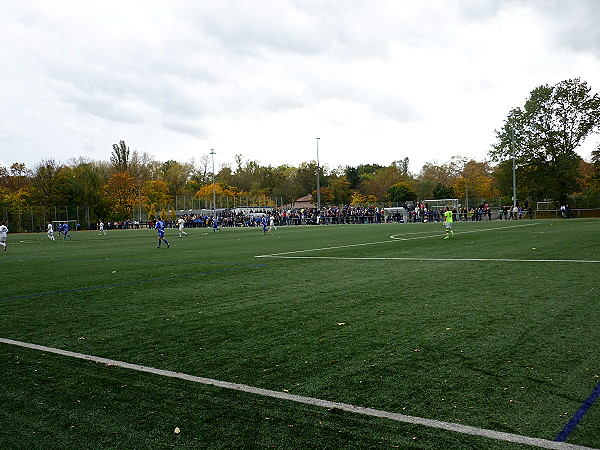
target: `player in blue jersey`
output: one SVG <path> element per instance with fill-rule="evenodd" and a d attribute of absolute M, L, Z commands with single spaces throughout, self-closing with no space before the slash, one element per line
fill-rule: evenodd
<path fill-rule="evenodd" d="M 65 222 L 62 226 L 62 232 L 64 236 L 64 239 L 65 241 L 68 236 L 70 240 L 71 239 L 73 238 L 69 235 L 69 226 L 67 222 Z"/>
<path fill-rule="evenodd" d="M 213 233 L 216 233 L 216 231 L 220 231 L 220 229 L 218 227 L 218 217 L 214 217 L 216 218 L 213 218 L 212 223 Z"/>
<path fill-rule="evenodd" d="M 268 220 L 266 216 L 263 216 L 261 220 L 261 224 L 263 229 L 263 234 L 266 235 L 269 230 L 267 230 L 268 222 Z"/>
<path fill-rule="evenodd" d="M 164 241 L 167 246 L 168 249 L 170 246 L 169 242 L 165 239 L 165 226 L 164 222 L 160 219 L 158 219 L 155 225 L 155 229 L 157 230 L 158 234 L 158 247 L 156 248 L 160 248 L 161 244 L 161 241 Z"/>

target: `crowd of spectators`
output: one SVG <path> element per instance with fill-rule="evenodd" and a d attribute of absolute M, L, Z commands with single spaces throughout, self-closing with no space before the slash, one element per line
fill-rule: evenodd
<path fill-rule="evenodd" d="M 273 220 L 274 226 L 327 225 L 350 224 L 363 224 L 393 222 L 400 223 L 406 222 L 413 223 L 440 222 L 444 219 L 440 208 L 430 208 L 426 202 L 405 203 L 403 212 L 398 211 L 398 207 L 392 212 L 386 213 L 385 209 L 373 206 L 351 206 L 314 208 L 289 208 L 280 210 L 260 209 L 245 211 L 235 210 L 217 211 L 217 219 L 219 227 L 259 227 L 261 220 L 265 216 Z M 483 203 L 477 207 L 467 209 L 459 207 L 453 209 L 455 221 L 474 221 L 502 219 L 521 219 L 527 214 L 531 217 L 532 210 L 519 207 L 505 206 L 493 211 L 487 203 Z M 178 217 L 184 218 L 184 227 L 189 228 L 211 228 L 214 220 L 212 214 L 185 214 Z M 140 224 L 138 221 L 108 222 L 105 227 L 109 229 L 128 229 L 144 227 L 153 228 L 155 221 Z M 178 227 L 177 220 L 171 220 L 164 220 L 166 227 Z"/>

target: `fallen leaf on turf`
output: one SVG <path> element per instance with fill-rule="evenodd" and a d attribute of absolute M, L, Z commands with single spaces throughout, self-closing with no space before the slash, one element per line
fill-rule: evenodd
<path fill-rule="evenodd" d="M 179 434 L 181 431 L 179 427 L 175 427 L 174 432 L 175 434 Z"/>
<path fill-rule="evenodd" d="M 342 326 L 347 324 L 343 322 L 342 322 L 337 323 L 338 326 Z"/>

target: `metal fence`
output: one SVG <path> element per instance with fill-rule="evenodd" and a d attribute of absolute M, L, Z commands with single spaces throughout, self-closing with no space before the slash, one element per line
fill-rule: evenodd
<path fill-rule="evenodd" d="M 55 221 L 75 220 L 81 230 L 95 229 L 96 223 L 90 223 L 90 211 L 88 206 L 68 206 L 60 207 L 52 206 L 50 207 L 12 208 L 5 207 L 0 212 L 0 219 L 5 222 L 11 233 L 36 232 L 45 231 L 48 223 Z"/>
<path fill-rule="evenodd" d="M 0 221 L 5 221 L 11 233 L 41 232 L 46 230 L 47 224 L 53 221 L 59 221 L 72 220 L 76 221 L 78 230 L 90 230 L 97 229 L 96 219 L 90 217 L 90 208 L 86 206 L 49 206 L 47 207 L 15 208 L 4 207 L 0 209 Z M 600 209 L 571 209 L 569 218 L 565 216 L 561 210 L 534 210 L 531 218 L 538 219 L 581 218 L 600 218 Z M 221 201 L 217 200 L 217 209 L 249 206 L 259 210 L 267 205 L 257 202 L 253 205 L 251 197 L 243 202 L 231 199 L 231 203 L 223 196 Z M 191 209 L 204 206 L 203 201 L 200 205 L 197 198 L 194 204 L 185 202 L 163 208 L 169 217 L 178 216 Z M 148 220 L 147 213 L 142 210 L 134 209 L 134 220 L 144 223 Z M 492 208 L 492 220 L 498 219 L 498 208 Z M 527 211 L 523 211 L 523 218 L 529 218 Z M 463 220 L 471 220 L 466 213 Z M 209 201 L 207 210 L 211 209 L 212 203 Z M 391 205 L 382 203 L 380 207 L 386 207 Z M 487 215 L 484 219 L 488 219 Z"/>

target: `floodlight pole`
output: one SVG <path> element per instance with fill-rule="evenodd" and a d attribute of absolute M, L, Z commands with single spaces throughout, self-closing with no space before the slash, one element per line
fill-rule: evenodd
<path fill-rule="evenodd" d="M 468 183 L 468 179 L 465 172 L 465 185 L 466 203 L 466 213 L 468 216 L 469 208 L 469 202 Z"/>
<path fill-rule="evenodd" d="M 217 153 L 212 148 L 210 152 L 210 153 L 212 157 L 212 180 L 213 200 L 213 220 L 217 219 L 216 218 L 216 196 L 215 183 L 214 172 L 215 174 L 214 165 L 214 155 Z"/>
<path fill-rule="evenodd" d="M 319 214 L 321 208 L 320 203 L 321 205 L 320 198 L 320 174 L 319 153 L 319 142 L 320 138 L 316 137 L 317 157 L 317 214 Z"/>
<path fill-rule="evenodd" d="M 512 153 L 512 157 L 513 187 L 513 208 L 515 207 L 517 203 L 516 184 L 516 167 L 515 158 L 514 137 L 514 127 L 513 129 L 511 125 L 511 143 Z"/>
<path fill-rule="evenodd" d="M 142 188 L 141 177 L 141 164 L 138 168 L 138 197 L 139 205 L 138 203 L 139 211 L 139 221 L 141 224 L 142 220 L 142 212 L 141 193 Z"/>

